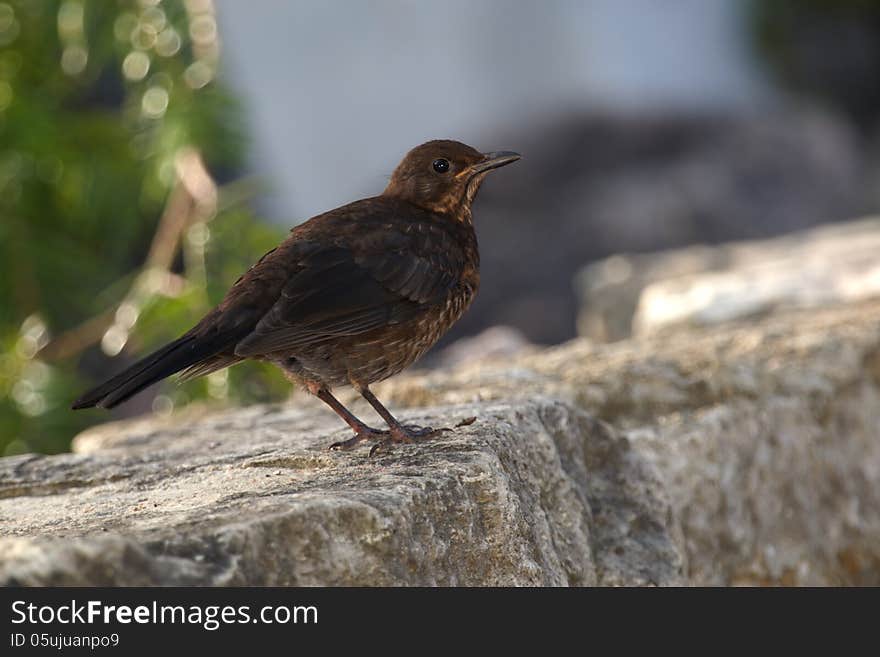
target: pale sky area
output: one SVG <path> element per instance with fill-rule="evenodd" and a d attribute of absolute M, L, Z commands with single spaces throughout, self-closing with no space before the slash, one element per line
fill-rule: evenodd
<path fill-rule="evenodd" d="M 485 150 L 517 147 L 491 141 L 518 129 L 529 130 L 529 120 L 593 107 L 632 111 L 754 108 L 767 102 L 771 96 L 750 60 L 742 34 L 741 3 L 719 0 L 553 0 L 539 2 L 508 0 L 446 0 L 441 3 L 406 0 L 373 0 L 366 2 L 299 0 L 250 3 L 218 0 L 225 69 L 230 82 L 244 96 L 255 141 L 251 167 L 271 188 L 262 198 L 262 208 L 273 218 L 287 225 L 354 199 L 379 193 L 396 163 L 409 148 L 431 138 L 457 138 Z"/>

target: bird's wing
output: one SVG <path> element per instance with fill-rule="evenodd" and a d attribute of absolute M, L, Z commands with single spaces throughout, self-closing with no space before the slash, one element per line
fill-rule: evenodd
<path fill-rule="evenodd" d="M 461 259 L 433 249 L 418 232 L 388 231 L 378 227 L 371 231 L 359 231 L 356 241 L 339 240 L 329 245 L 304 242 L 300 244 L 298 262 L 281 290 L 279 298 L 259 321 L 253 331 L 236 345 L 235 354 L 241 358 L 299 348 L 343 336 L 359 334 L 412 318 L 425 307 L 444 300 L 458 279 L 456 268 Z"/>

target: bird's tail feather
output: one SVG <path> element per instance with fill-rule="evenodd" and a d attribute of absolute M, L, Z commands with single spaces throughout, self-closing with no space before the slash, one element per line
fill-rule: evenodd
<path fill-rule="evenodd" d="M 218 353 L 225 345 L 225 341 L 210 340 L 187 334 L 150 354 L 111 379 L 84 394 L 71 405 L 74 410 L 93 407 L 111 408 L 123 402 L 147 387 L 171 375 L 194 365 Z"/>

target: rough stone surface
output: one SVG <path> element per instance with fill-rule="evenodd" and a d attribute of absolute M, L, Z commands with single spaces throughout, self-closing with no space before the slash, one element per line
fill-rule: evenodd
<path fill-rule="evenodd" d="M 880 302 L 874 301 L 819 310 L 794 311 L 768 317 L 759 322 L 677 332 L 599 346 L 584 339 L 511 362 L 480 363 L 448 375 L 439 373 L 387 382 L 382 393 L 397 404 L 469 403 L 475 401 L 550 393 L 615 428 L 639 458 L 655 466 L 673 507 L 671 534 L 680 534 L 688 581 L 699 584 L 880 584 Z"/>
<path fill-rule="evenodd" d="M 760 316 L 793 308 L 811 308 L 880 297 L 880 216 L 861 220 L 824 226 L 772 239 L 730 243 L 713 246 L 699 245 L 657 253 L 613 256 L 585 267 L 578 275 L 576 283 L 581 301 L 578 325 L 580 334 L 596 340 L 609 341 L 656 332 L 684 325 L 711 325 Z"/>
<path fill-rule="evenodd" d="M 325 447 L 343 432 L 327 432 L 332 420 L 321 413 L 262 407 L 234 411 L 162 427 L 150 422 L 102 428 L 80 437 L 78 448 L 87 453 L 54 457 L 21 456 L 2 460 L 0 519 L 5 528 L 0 544 L 0 581 L 7 583 L 79 585 L 209 584 L 222 585 L 529 585 L 668 584 L 682 582 L 682 560 L 665 521 L 671 512 L 651 465 L 631 457 L 626 441 L 606 426 L 556 401 L 537 400 L 515 406 L 499 403 L 432 409 L 427 415 L 452 421 L 476 414 L 479 420 L 429 444 L 397 448 L 386 456 L 369 460 L 365 451 L 331 454 Z M 425 411 L 408 419 L 425 421 Z"/>
<path fill-rule="evenodd" d="M 483 361 L 449 371 L 391 379 L 376 390 L 410 422 L 451 424 L 473 415 L 479 420 L 429 443 L 402 447 L 371 461 L 365 450 L 330 454 L 325 447 L 345 434 L 334 416 L 300 396 L 284 407 L 259 407 L 99 427 L 77 438 L 77 454 L 50 457 L 20 456 L 0 460 L 0 582 L 42 584 L 660 584 L 880 584 L 880 301 L 807 311 L 791 311 L 753 322 L 598 345 L 581 340 L 543 352 Z"/>

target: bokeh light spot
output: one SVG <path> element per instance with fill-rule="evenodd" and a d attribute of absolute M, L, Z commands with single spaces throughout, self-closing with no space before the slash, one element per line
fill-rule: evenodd
<path fill-rule="evenodd" d="M 164 11 L 157 6 L 155 6 L 146 8 L 141 16 L 140 21 L 153 27 L 158 32 L 164 29 L 167 23 L 166 17 Z"/>
<path fill-rule="evenodd" d="M 160 86 L 153 86 L 144 93 L 142 100 L 142 112 L 146 117 L 155 119 L 163 116 L 168 106 L 169 100 L 169 92 Z"/>
<path fill-rule="evenodd" d="M 42 414 L 46 409 L 46 404 L 45 397 L 35 389 L 33 383 L 25 379 L 21 379 L 12 388 L 12 397 L 21 411 L 25 414 L 31 416 L 36 416 Z"/>
<path fill-rule="evenodd" d="M 83 27 L 84 9 L 82 3 L 71 0 L 63 3 L 59 9 L 58 16 L 58 30 L 60 35 L 64 38 L 68 39 L 76 37 L 82 34 Z"/>
<path fill-rule="evenodd" d="M 38 351 L 48 343 L 49 339 L 49 333 L 46 325 L 42 318 L 38 315 L 31 315 L 23 321 L 20 330 L 20 337 L 16 345 L 16 351 L 22 358 L 29 359 L 34 357 Z"/>
<path fill-rule="evenodd" d="M 78 75 L 84 71 L 88 62 L 88 51 L 83 47 L 79 45 L 73 45 L 65 48 L 62 54 L 61 62 L 61 66 L 64 72 L 69 75 Z"/>
<path fill-rule="evenodd" d="M 158 34 L 155 47 L 156 53 L 163 57 L 170 57 L 175 55 L 181 49 L 181 38 L 174 28 L 169 27 Z"/>
<path fill-rule="evenodd" d="M 150 57 L 144 52 L 136 50 L 131 52 L 125 57 L 122 67 L 123 73 L 127 79 L 134 81 L 140 81 L 146 76 L 150 68 Z"/>
<path fill-rule="evenodd" d="M 193 89 L 199 89 L 207 85 L 213 78 L 213 69 L 206 63 L 202 61 L 196 61 L 188 67 L 184 73 L 184 79 L 187 85 Z"/>
<path fill-rule="evenodd" d="M 152 25 L 145 23 L 138 23 L 131 35 L 131 42 L 133 47 L 140 50 L 147 50 L 151 48 L 155 45 L 158 34 L 157 30 Z"/>
<path fill-rule="evenodd" d="M 159 395 L 153 400 L 152 407 L 153 412 L 160 416 L 165 417 L 170 416 L 174 409 L 174 402 L 168 395 Z"/>
<path fill-rule="evenodd" d="M 33 358 L 36 354 L 38 350 L 38 346 L 36 340 L 28 336 L 23 336 L 16 342 L 16 353 L 21 357 L 27 359 Z"/>
<path fill-rule="evenodd" d="M 128 333 L 123 328 L 114 323 L 104 334 L 101 341 L 101 346 L 104 353 L 111 357 L 119 354 L 126 344 L 128 337 Z"/>
<path fill-rule="evenodd" d="M 198 45 L 207 45 L 215 41 L 217 34 L 217 29 L 216 22 L 212 15 L 201 15 L 195 17 L 190 24 L 189 31 L 193 42 Z"/>

